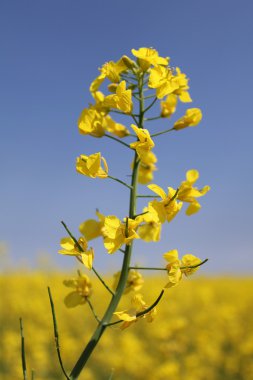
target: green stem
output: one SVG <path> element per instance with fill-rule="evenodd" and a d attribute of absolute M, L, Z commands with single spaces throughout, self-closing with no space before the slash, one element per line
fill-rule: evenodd
<path fill-rule="evenodd" d="M 151 311 L 160 301 L 164 293 L 164 289 L 163 289 L 158 297 L 154 303 L 148 308 L 141 312 L 137 313 L 137 315 L 135 316 L 140 317 Z"/>
<path fill-rule="evenodd" d="M 179 268 L 181 269 L 193 269 L 198 267 L 204 264 L 208 261 L 208 258 L 199 263 L 195 265 L 189 266 L 183 266 Z"/>
<path fill-rule="evenodd" d="M 154 105 L 157 100 L 157 97 L 155 97 L 155 98 L 150 104 L 143 112 L 144 113 L 145 113 Z"/>
<path fill-rule="evenodd" d="M 159 270 L 168 271 L 168 269 L 167 268 L 151 267 L 139 267 L 131 266 L 130 265 L 129 270 L 133 269 L 138 270 Z M 181 269 L 193 269 L 198 267 L 204 264 L 209 260 L 207 259 L 204 260 L 197 264 L 190 266 L 183 266 L 179 268 Z"/>
<path fill-rule="evenodd" d="M 153 134 L 152 133 L 151 138 L 154 137 L 164 134 L 170 132 L 174 130 L 174 126 L 173 128 L 171 128 L 167 130 Z"/>
<path fill-rule="evenodd" d="M 113 177 L 108 175 L 108 179 L 109 178 L 115 181 L 120 183 L 131 190 L 132 190 L 132 186 L 129 185 L 123 181 L 115 177 Z"/>
<path fill-rule="evenodd" d="M 132 149 L 128 144 L 121 140 L 116 138 L 117 137 L 112 136 L 108 134 L 105 134 L 104 136 L 109 138 L 121 144 L 130 149 Z"/>
<path fill-rule="evenodd" d="M 138 267 L 132 266 L 128 268 L 130 269 L 128 270 L 132 269 L 137 270 L 160 270 L 167 271 L 167 270 L 166 268 L 152 267 Z"/>
<path fill-rule="evenodd" d="M 145 121 L 151 121 L 161 119 L 161 116 L 155 116 L 157 117 L 145 118 Z"/>
<path fill-rule="evenodd" d="M 61 223 L 70 237 L 71 237 L 80 251 L 81 252 L 83 252 L 83 248 L 81 246 L 78 242 L 78 241 L 73 235 L 67 226 L 64 221 L 61 221 Z"/>
<path fill-rule="evenodd" d="M 134 215 L 133 219 L 136 219 L 138 217 L 146 214 L 150 212 L 148 211 L 147 211 Z"/>
<path fill-rule="evenodd" d="M 23 331 L 23 327 L 22 318 L 20 318 L 20 326 L 21 344 L 21 357 L 22 363 L 23 379 L 26 380 L 27 380 L 26 360 L 25 351 L 25 341 Z"/>
<path fill-rule="evenodd" d="M 137 195 L 137 198 L 162 198 L 160 196 L 156 195 Z"/>
<path fill-rule="evenodd" d="M 128 74 L 121 74 L 122 79 L 125 80 L 129 79 L 132 80 L 136 81 L 136 77 L 133 77 Z"/>
<path fill-rule="evenodd" d="M 144 100 L 146 100 L 151 98 L 155 98 L 157 96 L 154 94 L 146 96 L 145 95 Z M 133 96 L 138 100 L 140 100 L 139 95 L 138 97 L 137 93 L 132 93 Z"/>
<path fill-rule="evenodd" d="M 54 333 L 55 342 L 57 354 L 60 365 L 61 368 L 64 375 L 68 380 L 70 379 L 65 370 L 61 356 L 60 350 L 59 337 L 57 323 L 54 306 L 53 300 L 51 292 L 50 287 L 48 287 L 48 291 L 50 302 L 51 309 L 53 321 Z"/>
<path fill-rule="evenodd" d="M 135 116 L 133 115 L 131 115 L 136 125 L 137 123 L 138 125 L 138 122 Z M 134 135 L 134 137 L 135 137 L 135 136 Z"/>
<path fill-rule="evenodd" d="M 149 95 L 143 98 L 146 100 L 147 99 L 154 98 L 155 97 L 156 99 L 156 95 L 154 94 L 150 95 Z"/>
<path fill-rule="evenodd" d="M 112 295 L 113 297 L 114 295 L 114 293 L 110 288 L 105 282 L 99 274 L 95 269 L 93 266 L 92 269 L 93 271 L 100 281 L 104 286 Z"/>
<path fill-rule="evenodd" d="M 86 301 L 88 304 L 90 308 L 90 310 L 91 310 L 94 317 L 99 324 L 101 321 L 98 317 L 96 313 L 95 312 L 94 308 L 90 301 L 88 297 L 87 296 Z"/>

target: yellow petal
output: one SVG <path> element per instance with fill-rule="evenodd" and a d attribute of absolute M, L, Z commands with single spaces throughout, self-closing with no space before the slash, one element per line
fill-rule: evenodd
<path fill-rule="evenodd" d="M 138 228 L 138 233 L 141 239 L 147 242 L 153 241 L 155 242 L 160 240 L 161 232 L 161 224 L 159 223 L 151 222 L 143 225 Z"/>
<path fill-rule="evenodd" d="M 192 102 L 192 100 L 188 91 L 182 91 L 180 95 L 179 96 L 180 101 L 185 103 L 190 102 Z"/>
<path fill-rule="evenodd" d="M 102 235 L 101 229 L 102 225 L 102 223 L 92 219 L 89 219 L 84 222 L 79 226 L 79 230 L 84 236 L 87 241 L 89 241 L 98 237 Z"/>
<path fill-rule="evenodd" d="M 165 287 L 168 288 L 172 287 L 177 286 L 182 277 L 182 273 L 180 269 L 178 264 L 177 264 L 173 266 L 172 266 L 168 274 L 169 280 L 169 281 Z"/>
<path fill-rule="evenodd" d="M 75 243 L 72 238 L 68 237 L 66 237 L 61 239 L 60 244 L 65 250 L 69 250 L 69 251 L 73 249 L 74 249 L 75 245 Z"/>
<path fill-rule="evenodd" d="M 83 253 L 81 253 L 81 258 L 84 265 L 90 270 L 92 269 L 92 267 L 94 256 L 94 252 L 93 248 L 90 248 L 89 250 Z"/>
<path fill-rule="evenodd" d="M 95 174 L 99 171 L 101 159 L 101 153 L 96 153 L 91 155 L 90 155 L 87 160 L 87 168 L 89 171 L 91 175 L 97 175 Z"/>
<path fill-rule="evenodd" d="M 201 206 L 196 200 L 193 202 L 191 202 L 186 210 L 186 215 L 190 216 L 191 215 L 196 213 L 200 210 Z"/>
<path fill-rule="evenodd" d="M 186 174 L 186 177 L 187 181 L 188 181 L 192 184 L 194 184 L 197 180 L 199 177 L 199 172 L 195 169 L 191 169 L 193 170 L 188 170 Z"/>
<path fill-rule="evenodd" d="M 163 223 L 166 221 L 167 217 L 166 209 L 163 204 L 155 199 L 154 201 L 148 203 L 148 209 L 153 216 L 155 222 L 159 223 Z"/>
<path fill-rule="evenodd" d="M 166 199 L 167 197 L 167 196 L 164 190 L 159 186 L 155 184 L 151 184 L 147 186 L 149 189 L 158 195 L 163 199 Z"/>
<path fill-rule="evenodd" d="M 113 314 L 115 315 L 121 320 L 129 322 L 136 320 L 136 311 L 135 309 L 131 309 L 127 311 L 114 312 Z"/>
<path fill-rule="evenodd" d="M 116 235 L 121 224 L 121 221 L 115 216 L 112 215 L 110 216 L 105 217 L 103 231 L 106 236 L 112 239 L 116 237 Z"/>
<path fill-rule="evenodd" d="M 97 92 L 97 91 L 103 82 L 105 78 L 105 75 L 101 74 L 96 78 L 95 78 L 93 82 L 91 83 L 90 87 L 90 91 L 92 95 L 96 92 Z"/>
<path fill-rule="evenodd" d="M 178 251 L 176 249 L 172 249 L 174 250 L 171 250 L 167 252 L 163 255 L 164 259 L 170 263 L 174 263 L 174 262 L 178 261 Z"/>
<path fill-rule="evenodd" d="M 201 259 L 191 254 L 187 254 L 183 256 L 181 261 L 183 267 L 188 267 L 197 265 L 201 263 Z M 197 268 L 182 268 L 181 271 L 187 276 L 191 275 L 199 269 L 199 267 L 195 267 Z"/>
<path fill-rule="evenodd" d="M 74 291 L 70 293 L 65 297 L 64 302 L 67 308 L 72 308 L 85 303 L 85 298 L 80 295 L 75 291 Z"/>

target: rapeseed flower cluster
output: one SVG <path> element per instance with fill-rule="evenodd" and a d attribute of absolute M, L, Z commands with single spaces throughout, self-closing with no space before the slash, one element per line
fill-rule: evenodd
<path fill-rule="evenodd" d="M 167 272 L 168 280 L 150 305 L 144 300 L 144 296 L 138 291 L 143 287 L 144 280 L 140 271 L 153 269 L 148 267 L 134 267 L 131 261 L 134 241 L 139 238 L 147 242 L 156 242 L 161 239 L 162 225 L 166 222 L 171 223 L 186 203 L 186 215 L 190 216 L 198 212 L 201 207 L 198 199 L 206 194 L 211 188 L 207 185 L 199 189 L 195 184 L 199 177 L 199 172 L 195 169 L 191 169 L 186 172 L 186 179 L 174 186 L 170 182 L 166 191 L 153 181 L 158 159 L 153 150 L 157 147 L 156 136 L 198 125 L 202 118 L 202 114 L 200 108 L 188 108 L 183 116 L 170 125 L 169 129 L 158 131 L 146 127 L 146 122 L 166 118 L 167 124 L 176 111 L 178 102 L 185 104 L 191 103 L 192 99 L 189 92 L 189 78 L 177 67 L 172 69 L 169 57 L 162 57 L 155 49 L 143 47 L 137 50 L 132 48 L 133 57 L 123 56 L 118 60 L 106 62 L 99 70 L 99 74 L 90 85 L 92 103 L 82 111 L 78 120 L 78 128 L 81 135 L 87 135 L 97 138 L 110 139 L 132 152 L 133 160 L 129 165 L 131 169 L 131 179 L 128 183 L 117 177 L 111 171 L 104 154 L 100 152 L 86 152 L 79 155 L 76 161 L 76 169 L 78 173 L 94 180 L 112 180 L 129 191 L 128 215 L 123 217 L 111 214 L 106 215 L 97 211 L 97 219 L 86 219 L 79 225 L 81 236 L 77 239 L 63 221 L 62 223 L 69 236 L 61 240 L 60 254 L 73 256 L 88 269 L 95 274 L 112 297 L 102 318 L 97 315 L 91 295 L 91 283 L 89 277 L 80 273 L 76 279 L 66 280 L 63 284 L 72 289 L 65 299 L 66 306 L 70 308 L 87 303 L 98 324 L 93 337 L 70 373 L 71 380 L 78 377 L 106 328 L 120 323 L 122 330 L 143 319 L 151 323 L 157 313 L 158 305 L 166 289 L 175 287 L 183 277 L 194 273 L 205 262 L 191 254 L 185 254 L 180 261 L 176 250 L 171 250 L 163 255 L 168 264 L 161 268 L 152 268 Z M 114 275 L 114 285 L 110 287 L 96 269 L 96 254 L 92 247 L 88 248 L 92 240 L 101 237 L 106 254 L 123 254 L 122 268 Z M 123 294 L 132 293 L 131 304 L 122 311 L 117 310 Z M 139 210 L 138 201 L 139 197 L 152 199 L 147 201 L 143 210 Z M 126 123 L 122 124 L 117 121 L 117 114 L 123 116 Z M 149 113 L 160 103 L 157 115 Z M 138 189 L 141 184 L 142 190 Z"/>

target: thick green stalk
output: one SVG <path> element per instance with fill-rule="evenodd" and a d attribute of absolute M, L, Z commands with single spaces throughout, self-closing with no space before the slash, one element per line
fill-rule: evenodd
<path fill-rule="evenodd" d="M 106 328 L 110 321 L 119 303 L 124 291 L 128 276 L 133 243 L 126 245 L 122 267 L 121 273 L 117 287 L 115 293 L 112 297 L 111 301 L 101 321 L 97 327 L 93 335 L 75 365 L 71 372 L 70 377 L 71 380 L 77 379 L 99 341 Z M 130 197 L 129 212 L 129 218 L 133 219 L 136 212 L 137 184 L 139 161 L 137 154 L 135 153 L 134 163 L 133 167 L 132 176 Z M 139 122 L 138 124 L 139 128 L 143 128 L 144 106 L 143 94 L 142 90 L 143 84 L 143 78 L 142 75 L 139 79 L 140 109 L 139 118 Z"/>
<path fill-rule="evenodd" d="M 78 378 L 81 372 L 89 358 L 99 341 L 102 335 L 111 319 L 114 312 L 115 311 L 124 291 L 126 282 L 128 277 L 128 268 L 129 268 L 132 249 L 132 243 L 126 246 L 122 267 L 121 274 L 117 288 L 105 313 L 102 319 L 89 342 L 71 372 L 70 377 L 73 380 Z M 137 184 L 138 164 L 138 160 L 135 154 L 135 162 L 133 170 L 132 179 L 132 188 L 130 197 L 129 216 L 131 218 L 134 216 L 136 207 L 136 190 Z"/>

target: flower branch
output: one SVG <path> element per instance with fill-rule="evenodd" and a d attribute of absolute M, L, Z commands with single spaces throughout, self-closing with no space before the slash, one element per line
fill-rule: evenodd
<path fill-rule="evenodd" d="M 117 182 L 118 182 L 126 187 L 131 190 L 132 190 L 132 186 L 127 184 L 127 183 L 115 177 L 113 177 L 109 175 L 108 174 L 108 178 L 109 178 Z"/>
<path fill-rule="evenodd" d="M 94 317 L 98 323 L 101 323 L 101 320 L 100 320 L 95 312 L 94 308 L 88 297 L 86 297 L 86 301 L 88 304 L 90 308 L 90 310 L 91 310 Z"/>
<path fill-rule="evenodd" d="M 174 126 L 173 128 L 168 129 L 164 131 L 159 132 L 151 135 L 151 137 L 155 137 L 166 133 L 170 132 L 174 130 Z"/>
<path fill-rule="evenodd" d="M 154 99 L 150 104 L 143 112 L 144 114 L 156 103 L 157 99 L 157 97 L 154 98 Z"/>
<path fill-rule="evenodd" d="M 82 247 L 79 243 L 78 241 L 73 235 L 67 226 L 62 220 L 61 223 L 69 235 L 73 240 L 78 248 L 80 252 L 84 252 L 83 248 Z M 96 276 L 97 276 L 100 281 L 109 292 L 113 295 L 114 295 L 114 293 L 110 288 L 105 282 L 99 274 L 95 269 L 93 265 L 92 267 L 92 270 Z M 77 256 L 75 257 L 83 264 L 82 260 Z"/>
<path fill-rule="evenodd" d="M 26 380 L 27 380 L 27 376 L 26 361 L 25 344 L 25 340 L 23 332 L 23 327 L 22 318 L 20 318 L 20 327 L 21 345 L 21 357 L 22 363 L 23 379 Z"/>
<path fill-rule="evenodd" d="M 116 138 L 116 137 L 106 134 L 104 136 L 113 140 L 121 144 L 130 149 L 131 149 L 129 145 L 123 141 L 121 140 Z"/>
<path fill-rule="evenodd" d="M 48 287 L 48 293 L 50 301 L 51 310 L 52 314 L 53 322 L 54 333 L 55 343 L 58 359 L 63 373 L 66 378 L 66 379 L 70 380 L 70 379 L 64 367 L 63 362 L 61 356 L 59 340 L 59 337 L 57 323 L 55 312 L 54 304 L 51 292 L 50 287 Z"/>

